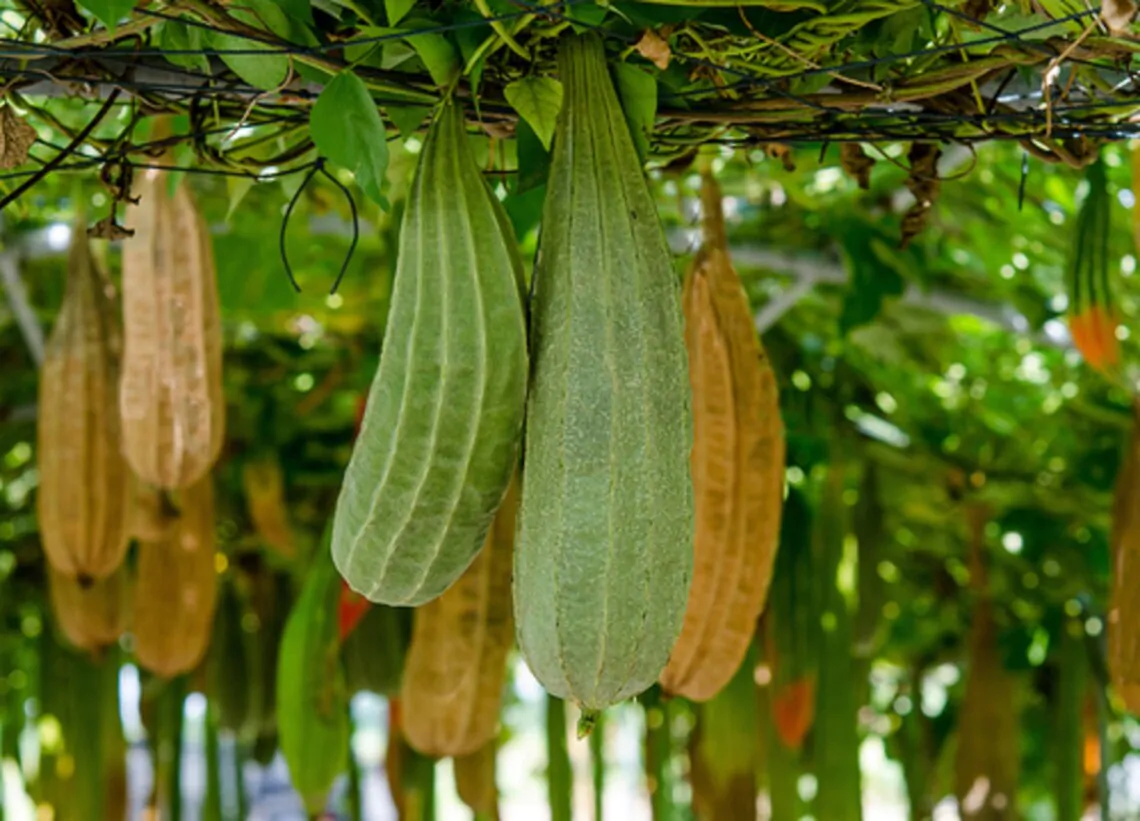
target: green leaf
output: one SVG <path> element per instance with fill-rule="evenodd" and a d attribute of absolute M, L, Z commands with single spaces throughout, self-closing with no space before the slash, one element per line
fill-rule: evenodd
<path fill-rule="evenodd" d="M 283 11 L 291 17 L 307 25 L 313 25 L 313 21 L 312 10 L 310 0 L 278 0 L 278 3 Z"/>
<path fill-rule="evenodd" d="M 290 614 L 282 637 L 277 672 L 277 697 L 281 751 L 291 769 L 293 783 L 309 813 L 315 816 L 324 808 L 328 791 L 343 769 L 351 730 L 347 711 L 348 699 L 343 667 L 340 662 L 336 615 L 340 586 L 336 568 L 329 556 L 328 535 L 322 541 L 315 564 L 307 574 L 300 594 Z"/>
<path fill-rule="evenodd" d="M 1009 15 L 1002 16 L 999 23 L 1001 30 L 1016 34 L 1018 39 L 1028 41 L 1045 41 L 1062 33 L 1064 29 L 1060 26 L 1043 26 L 1045 20 L 1039 15 L 1014 13 Z M 959 35 L 963 42 L 968 43 L 977 40 L 993 39 L 994 31 L 981 28 L 976 30 L 969 27 L 961 27 Z"/>
<path fill-rule="evenodd" d="M 549 150 L 563 98 L 563 89 L 560 82 L 550 77 L 531 76 L 514 81 L 505 87 L 504 94 L 507 100 L 532 129 L 547 150 Z"/>
<path fill-rule="evenodd" d="M 902 295 L 904 288 L 904 281 L 900 271 L 903 267 L 895 252 L 879 237 L 871 226 L 858 219 L 843 222 L 837 231 L 850 274 L 850 284 L 843 303 L 839 324 L 841 333 L 846 334 L 856 327 L 869 323 L 881 312 L 885 297 Z"/>
<path fill-rule="evenodd" d="M 618 93 L 628 125 L 640 158 L 644 162 L 649 153 L 650 139 L 655 121 L 657 106 L 657 87 L 656 80 L 646 72 L 632 65 L 621 63 L 613 68 Z"/>
<path fill-rule="evenodd" d="M 833 77 L 829 74 L 825 72 L 816 72 L 816 73 L 798 77 L 792 81 L 790 91 L 797 96 L 806 96 L 817 92 L 821 90 L 833 81 Z"/>
<path fill-rule="evenodd" d="M 289 31 L 286 38 L 291 42 L 308 47 L 320 46 L 320 41 L 309 27 L 296 19 L 290 18 L 289 23 Z M 293 65 L 295 71 L 309 82 L 323 86 L 328 84 L 333 79 L 334 73 L 297 59 Z"/>
<path fill-rule="evenodd" d="M 386 70 L 390 70 L 397 67 L 416 56 L 415 50 L 408 44 L 402 41 L 387 41 L 382 44 L 382 55 L 380 63 L 380 67 Z"/>
<path fill-rule="evenodd" d="M 641 0 L 641 2 L 658 3 L 664 5 L 680 5 L 698 7 L 712 7 L 761 6 L 775 10 L 786 12 L 802 10 L 809 10 L 819 13 L 827 13 L 827 5 L 819 0 Z"/>
<path fill-rule="evenodd" d="M 524 193 L 512 194 L 505 198 L 503 205 L 515 231 L 516 237 L 520 243 L 524 241 L 529 233 L 539 222 L 543 208 L 546 190 L 545 184 L 538 187 L 532 188 Z"/>
<path fill-rule="evenodd" d="M 78 4 L 90 12 L 111 31 L 114 32 L 118 22 L 129 14 L 135 6 L 135 0 L 79 0 Z"/>
<path fill-rule="evenodd" d="M 276 180 L 279 182 L 285 201 L 292 201 L 297 195 L 306 176 L 306 173 L 293 173 L 279 176 Z"/>
<path fill-rule="evenodd" d="M 196 158 L 193 146 L 186 140 L 175 145 L 171 150 L 171 162 L 177 169 L 182 169 L 194 166 Z M 177 189 L 187 174 L 186 170 L 173 170 L 167 174 L 167 195 L 173 197 Z M 189 134 L 190 130 L 189 118 L 185 115 L 179 115 L 172 120 L 172 134 L 183 135 Z"/>
<path fill-rule="evenodd" d="M 518 124 L 516 131 L 518 169 L 513 194 L 521 195 L 537 187 L 545 185 L 548 174 L 550 162 L 550 153 L 526 121 L 522 120 Z"/>
<path fill-rule="evenodd" d="M 402 36 L 402 31 L 386 26 L 365 26 L 358 29 L 357 35 L 352 38 L 357 44 L 346 46 L 345 56 L 349 63 L 354 65 L 364 63 L 379 68 L 388 69 L 415 55 L 414 50 L 401 40 L 395 39 Z M 396 47 L 394 54 L 390 56 L 388 52 Z"/>
<path fill-rule="evenodd" d="M 317 149 L 331 161 L 353 172 L 359 185 L 366 195 L 383 206 L 388 207 L 383 191 L 388 161 L 387 134 L 378 109 L 363 82 L 352 71 L 342 71 L 325 87 L 312 109 L 310 121 L 310 132 Z"/>
<path fill-rule="evenodd" d="M 284 81 L 287 75 L 289 66 L 287 58 L 282 55 L 267 55 L 263 56 L 230 54 L 220 54 L 224 63 L 249 85 L 264 90 L 269 90 L 279 87 Z M 265 51 L 271 47 L 250 40 L 230 35 L 214 35 L 213 40 L 214 47 L 221 51 L 243 49 Z"/>
<path fill-rule="evenodd" d="M 463 68 L 455 46 L 442 34 L 431 31 L 420 34 L 410 34 L 405 38 L 407 43 L 412 46 L 427 68 L 435 84 L 441 87 L 449 85 Z"/>
<path fill-rule="evenodd" d="M 609 5 L 601 5 L 589 2 L 577 2 L 569 5 L 565 14 L 568 19 L 581 24 L 586 28 L 593 28 L 599 26 L 604 20 L 609 11 Z"/>
<path fill-rule="evenodd" d="M 225 219 L 229 223 L 235 210 L 245 197 L 255 183 L 254 179 L 250 177 L 238 176 L 228 176 L 226 180 L 228 196 L 228 207 Z"/>
<path fill-rule="evenodd" d="M 241 0 L 241 3 L 234 2 L 229 13 L 231 17 L 254 28 L 265 30 L 278 37 L 285 39 L 289 38 L 294 29 L 293 24 L 286 15 L 278 3 L 271 0 Z"/>
<path fill-rule="evenodd" d="M 255 54 L 223 54 L 219 56 L 241 79 L 253 86 L 265 90 L 277 88 L 283 83 L 289 73 L 289 62 L 287 56 L 281 53 Z M 242 0 L 241 6 L 232 8 L 230 14 L 237 20 L 288 41 L 292 26 L 289 19 L 277 4 L 266 0 Z M 214 47 L 221 51 L 278 51 L 278 47 L 259 41 L 227 33 L 216 33 L 211 37 Z"/>
<path fill-rule="evenodd" d="M 406 140 L 421 126 L 431 110 L 428 106 L 410 105 L 406 106 L 391 106 L 387 108 L 388 117 L 400 132 L 401 139 Z"/>
<path fill-rule="evenodd" d="M 317 9 L 324 12 L 338 21 L 342 19 L 344 6 L 334 0 L 311 0 L 311 5 Z"/>
<path fill-rule="evenodd" d="M 458 28 L 451 32 L 459 47 L 464 66 L 464 71 L 478 107 L 478 94 L 488 52 L 479 50 L 487 36 L 485 26 L 473 24 L 482 16 L 472 10 L 468 9 L 457 12 L 453 19 Z"/>
<path fill-rule="evenodd" d="M 312 0 L 314 6 L 335 17 L 338 21 L 343 19 L 343 10 L 351 11 L 360 21 L 370 25 L 380 22 L 380 13 L 383 7 L 383 0 Z"/>
<path fill-rule="evenodd" d="M 415 0 L 385 0 L 385 7 L 389 26 L 395 26 L 400 22 L 415 5 Z"/>
<path fill-rule="evenodd" d="M 210 70 L 208 58 L 203 54 L 181 54 L 172 52 L 188 52 L 202 49 L 205 30 L 195 26 L 189 26 L 178 21 L 170 20 L 158 27 L 155 45 L 164 51 L 163 57 L 174 65 L 208 74 Z"/>
<path fill-rule="evenodd" d="M 375 59 L 372 53 L 379 46 L 382 50 L 382 56 L 377 66 L 389 71 L 415 55 L 422 61 L 436 84 L 440 86 L 448 85 L 458 74 L 462 67 L 456 48 L 443 34 L 431 31 L 417 33 L 417 29 L 427 29 L 434 25 L 428 20 L 407 21 L 402 28 L 371 26 L 360 29 L 360 39 L 383 37 L 392 38 L 374 43 L 358 45 L 350 48 L 346 56 L 353 62 L 367 58 L 374 63 Z"/>
<path fill-rule="evenodd" d="M 382 44 L 378 42 L 367 42 L 365 43 L 358 43 L 346 46 L 344 52 L 346 61 L 351 65 L 356 66 L 362 64 L 372 64 L 373 56 L 379 52 Z M 366 39 L 375 35 L 369 34 L 367 28 L 360 30 L 360 36 L 353 39 Z"/>

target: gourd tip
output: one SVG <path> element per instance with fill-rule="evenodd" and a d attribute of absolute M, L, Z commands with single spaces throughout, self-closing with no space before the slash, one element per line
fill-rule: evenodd
<path fill-rule="evenodd" d="M 599 714 L 597 710 L 583 710 L 581 715 L 577 723 L 577 738 L 580 740 L 585 739 L 592 731 L 597 722 Z"/>

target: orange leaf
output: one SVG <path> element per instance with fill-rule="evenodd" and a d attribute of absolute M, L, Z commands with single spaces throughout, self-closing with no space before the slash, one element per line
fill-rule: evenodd
<path fill-rule="evenodd" d="M 345 581 L 341 579 L 341 588 L 338 607 L 338 621 L 340 642 L 344 641 L 357 625 L 371 606 L 371 602 L 366 598 L 354 592 Z"/>
<path fill-rule="evenodd" d="M 789 748 L 798 749 L 802 744 L 814 721 L 815 678 L 808 677 L 791 682 L 774 697 L 772 705 L 774 722 L 781 741 Z"/>

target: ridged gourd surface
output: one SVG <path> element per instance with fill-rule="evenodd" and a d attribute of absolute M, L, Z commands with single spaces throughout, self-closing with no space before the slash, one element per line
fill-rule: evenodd
<path fill-rule="evenodd" d="M 43 547 L 49 563 L 63 574 L 88 582 L 108 577 L 120 565 L 128 547 L 127 516 L 129 470 L 121 454 L 121 430 L 116 399 L 119 374 L 119 332 L 113 304 L 104 290 L 105 283 L 91 256 L 83 226 L 76 225 L 69 254 L 67 281 L 61 309 L 48 339 L 40 377 L 37 428 L 37 448 L 40 483 L 36 503 Z"/>
<path fill-rule="evenodd" d="M 213 250 L 207 227 L 184 179 L 171 194 L 167 173 L 151 169 L 138 173 L 134 193 L 140 202 L 126 210 L 126 222 L 135 233 L 122 244 L 124 338 L 123 373 L 120 391 L 124 452 L 133 471 L 144 481 L 165 489 L 187 488 L 204 476 L 218 458 L 224 439 L 225 405 L 222 382 L 223 343 Z"/>
<path fill-rule="evenodd" d="M 480 172 L 469 147 L 460 106 L 448 102 L 428 134 L 410 192 L 400 236 L 400 250 L 380 364 L 370 392 L 359 435 L 344 480 L 334 519 L 333 554 L 337 567 L 353 589 L 377 603 L 417 606 L 437 597 L 461 575 L 481 547 L 514 468 L 521 437 L 528 367 L 521 291 L 522 267 L 516 244 L 501 207 Z"/>
<path fill-rule="evenodd" d="M 476 818 L 497 820 L 499 816 L 498 805 L 498 792 L 496 782 L 496 761 L 498 750 L 498 739 L 493 739 L 472 753 L 455 757 L 453 761 L 456 790 L 460 798 L 474 814 Z"/>
<path fill-rule="evenodd" d="M 436 756 L 462 756 L 473 752 L 495 737 L 506 673 L 507 655 L 514 639 L 510 592 L 517 492 L 509 490 L 480 553 L 456 583 L 441 596 L 416 610 L 412 640 L 403 677 L 404 733 L 410 744 L 421 753 Z"/>
<path fill-rule="evenodd" d="M 175 502 L 178 510 L 177 519 L 167 530 L 167 537 L 157 542 L 140 544 L 133 610 L 136 655 L 141 666 L 165 678 L 193 670 L 203 658 L 212 634 L 218 589 L 215 555 L 216 543 L 212 478 L 208 474 L 190 487 L 178 493 Z"/>
<path fill-rule="evenodd" d="M 242 486 L 250 519 L 261 541 L 268 547 L 287 559 L 292 558 L 296 550 L 285 490 L 286 483 L 283 469 L 279 459 L 272 453 L 266 453 L 244 461 L 241 472 Z"/>
<path fill-rule="evenodd" d="M 129 609 L 127 567 L 122 565 L 108 577 L 86 586 L 56 570 L 49 564 L 47 568 L 49 595 L 52 612 L 60 631 L 76 649 L 93 652 L 116 643 L 126 627 Z"/>
<path fill-rule="evenodd" d="M 712 698 L 731 680 L 749 648 L 770 585 L 778 542 L 785 462 L 785 444 L 775 375 L 757 336 L 748 299 L 728 256 L 720 189 L 707 171 L 701 184 L 706 239 L 685 280 L 683 303 L 693 402 L 694 444 L 691 459 L 696 518 L 694 577 L 682 631 L 661 679 L 662 686 L 671 693 L 702 701 Z"/>
<path fill-rule="evenodd" d="M 549 692 L 577 702 L 590 713 L 649 688 L 663 668 L 680 629 L 692 571 L 693 503 L 688 459 L 692 439 L 687 372 L 677 279 L 661 225 L 607 70 L 601 41 L 590 35 L 564 39 L 558 63 L 565 96 L 556 131 L 531 308 L 533 373 L 528 407 L 520 529 L 515 568 L 515 608 L 520 646 L 532 671 Z"/>
<path fill-rule="evenodd" d="M 1112 529 L 1113 581 L 1108 612 L 1108 662 L 1115 689 L 1131 712 L 1140 711 L 1140 596 L 1136 593 L 1140 585 L 1140 399 L 1133 403 L 1133 429 L 1117 476 L 1114 497 Z"/>

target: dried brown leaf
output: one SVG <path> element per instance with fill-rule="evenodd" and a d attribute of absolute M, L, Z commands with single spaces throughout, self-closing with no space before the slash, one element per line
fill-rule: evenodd
<path fill-rule="evenodd" d="M 1137 4 L 1132 0 L 1104 0 L 1101 6 L 1100 15 L 1112 35 L 1119 36 L 1126 34 L 1130 28 L 1131 22 L 1137 11 Z"/>
<path fill-rule="evenodd" d="M 646 29 L 636 45 L 636 50 L 644 57 L 662 70 L 668 69 L 671 57 L 671 50 L 666 40 L 655 29 Z"/>
<path fill-rule="evenodd" d="M 66 38 L 84 30 L 86 24 L 83 17 L 78 10 L 73 0 L 40 0 L 33 4 L 29 4 L 43 25 L 46 32 L 53 40 Z"/>
<path fill-rule="evenodd" d="M 786 172 L 794 172 L 796 168 L 792 148 L 786 144 L 776 143 L 769 143 L 765 149 L 768 156 L 773 159 L 778 159 L 782 164 Z"/>
<path fill-rule="evenodd" d="M 914 196 L 916 201 L 904 216 L 901 229 L 901 247 L 905 248 L 926 226 L 930 211 L 939 195 L 941 181 L 938 175 L 937 162 L 941 155 L 941 148 L 933 143 L 914 142 L 907 157 L 911 164 L 910 175 L 905 182 L 906 186 Z"/>
<path fill-rule="evenodd" d="M 865 190 L 869 189 L 871 171 L 876 163 L 874 159 L 868 156 L 861 145 L 856 142 L 847 142 L 842 144 L 840 151 L 840 160 L 841 166 L 846 173 L 856 180 L 859 187 Z"/>
<path fill-rule="evenodd" d="M 15 168 L 27 162 L 29 149 L 37 137 L 35 129 L 29 124 L 18 116 L 10 106 L 0 107 L 0 168 L 5 170 Z"/>
<path fill-rule="evenodd" d="M 993 0 L 968 0 L 961 8 L 962 14 L 974 21 L 982 22 L 994 7 Z M 976 23 L 970 22 L 966 24 L 975 29 L 982 28 Z"/>
<path fill-rule="evenodd" d="M 113 241 L 128 238 L 134 236 L 134 231 L 117 224 L 113 213 L 101 219 L 87 229 L 87 235 L 91 238 L 104 239 Z"/>

